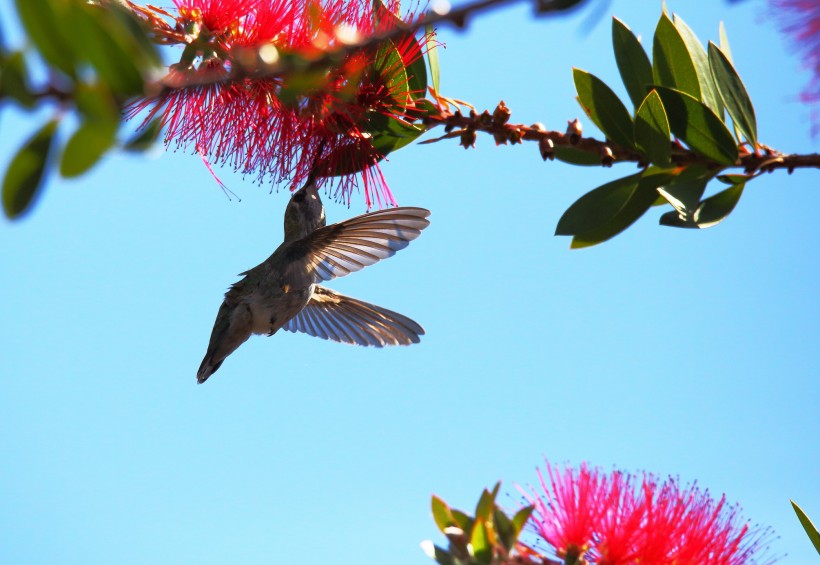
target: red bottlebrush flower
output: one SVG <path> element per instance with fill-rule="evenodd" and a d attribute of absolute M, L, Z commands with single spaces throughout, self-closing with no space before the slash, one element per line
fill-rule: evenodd
<path fill-rule="evenodd" d="M 801 96 L 802 100 L 809 104 L 815 104 L 820 101 L 820 4 L 815 0 L 770 0 L 771 11 L 780 22 L 783 32 L 790 36 L 795 48 L 803 54 L 805 66 L 812 72 L 812 78 Z M 815 106 L 812 111 L 815 134 L 820 128 L 820 111 Z"/>
<path fill-rule="evenodd" d="M 420 59 L 423 49 L 411 35 L 379 49 L 360 50 L 346 57 L 338 66 L 295 79 L 309 84 L 290 84 L 284 77 L 247 78 L 225 82 L 235 66 L 253 68 L 259 58 L 275 61 L 277 57 L 296 56 L 306 61 L 343 45 L 351 39 L 389 30 L 398 22 L 392 11 L 399 4 L 391 0 L 386 9 L 392 17 L 374 18 L 372 0 L 297 2 L 281 0 L 174 0 L 178 9 L 177 28 L 185 30 L 187 43 L 180 62 L 172 67 L 166 80 L 173 88 L 156 99 L 138 101 L 128 109 L 129 118 L 147 109 L 146 121 L 159 117 L 165 129 L 165 143 L 195 150 L 212 161 L 275 183 L 285 181 L 297 186 L 307 179 L 318 162 L 320 176 L 339 175 L 334 196 L 349 203 L 352 190 L 361 180 L 368 209 L 375 201 L 379 206 L 396 204 L 376 163 L 384 156 L 374 144 L 372 131 L 394 119 L 406 124 L 413 121 L 415 110 L 404 68 Z M 188 87 L 184 85 L 207 82 L 211 84 Z"/>
<path fill-rule="evenodd" d="M 597 470 L 590 470 L 584 462 L 577 472 L 568 467 L 562 471 L 558 466 L 546 465 L 550 482 L 548 486 L 539 468 L 538 474 L 543 496 L 533 491 L 532 496 L 525 494 L 531 504 L 535 506 L 532 520 L 539 536 L 554 548 L 557 556 L 570 562 L 582 557 L 589 549 L 596 527 L 600 522 L 605 485 Z"/>
<path fill-rule="evenodd" d="M 760 555 L 770 531 L 750 528 L 747 524 L 742 524 L 737 507 L 728 506 L 724 497 L 717 501 L 693 485 L 683 488 L 676 480 L 670 479 L 660 483 L 653 475 L 644 474 L 639 481 L 624 472 L 616 471 L 608 475 L 583 463 L 577 471 L 568 468 L 563 471 L 548 464 L 549 485 L 539 470 L 539 477 L 543 493 L 524 494 L 535 508 L 531 522 L 537 536 L 565 563 L 593 563 L 601 565 L 698 565 L 706 563 L 721 565 L 746 565 L 756 563 L 772 563 L 772 559 Z"/>

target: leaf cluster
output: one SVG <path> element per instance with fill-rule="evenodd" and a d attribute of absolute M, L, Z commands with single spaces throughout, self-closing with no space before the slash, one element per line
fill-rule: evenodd
<path fill-rule="evenodd" d="M 29 48 L 11 51 L 0 46 L 0 99 L 13 101 L 29 111 L 43 103 L 57 102 L 57 111 L 25 142 L 12 159 L 2 183 L 2 200 L 4 213 L 9 218 L 16 218 L 29 211 L 39 192 L 50 163 L 56 160 L 61 176 L 69 178 L 83 174 L 96 164 L 107 151 L 118 145 L 130 151 L 144 151 L 159 134 L 156 123 L 122 144 L 117 140 L 122 108 L 128 98 L 142 93 L 149 74 L 160 67 L 160 56 L 139 20 L 116 2 L 83 2 L 79 0 L 16 0 L 17 12 L 31 44 Z M 29 67 L 32 55 L 39 57 L 49 68 L 49 84 L 42 88 L 33 86 Z M 66 116 L 72 109 L 80 120 L 63 145 L 57 134 Z"/>
<path fill-rule="evenodd" d="M 522 508 L 510 517 L 497 505 L 496 500 L 501 484 L 497 483 L 492 491 L 485 489 L 479 499 L 473 515 L 453 508 L 437 496 L 432 496 L 432 511 L 435 522 L 440 532 L 447 538 L 448 544 L 446 548 L 436 545 L 431 541 L 422 542 L 422 548 L 429 557 L 442 565 L 497 565 L 517 563 L 521 564 L 541 562 L 529 560 L 527 549 L 520 543 L 519 538 L 534 508 L 530 506 Z"/>
<path fill-rule="evenodd" d="M 572 236 L 572 248 L 595 245 L 615 236 L 636 221 L 654 204 L 670 204 L 675 210 L 661 216 L 660 224 L 674 227 L 705 228 L 718 224 L 733 211 L 751 175 L 720 175 L 725 168 L 737 166 L 739 156 L 748 146 L 758 151 L 757 127 L 754 110 L 748 94 L 731 61 L 728 43 L 721 25 L 721 47 L 711 42 L 706 49 L 682 19 L 676 15 L 671 18 L 664 12 L 658 21 L 653 40 L 651 60 L 633 32 L 620 20 L 613 18 L 612 38 L 615 57 L 620 75 L 633 107 L 631 112 L 610 87 L 594 75 L 578 68 L 573 71 L 578 100 L 585 113 L 606 136 L 608 142 L 638 153 L 645 164 L 641 172 L 607 183 L 582 196 L 562 215 L 555 234 Z M 706 186 L 714 178 L 730 185 L 710 198 L 703 198 Z"/>

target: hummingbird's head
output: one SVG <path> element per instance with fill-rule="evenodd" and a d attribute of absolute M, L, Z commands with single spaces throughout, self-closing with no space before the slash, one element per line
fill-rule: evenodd
<path fill-rule="evenodd" d="M 304 238 L 315 230 L 326 225 L 325 212 L 314 180 L 309 180 L 307 184 L 293 194 L 285 212 L 284 228 L 286 241 Z"/>

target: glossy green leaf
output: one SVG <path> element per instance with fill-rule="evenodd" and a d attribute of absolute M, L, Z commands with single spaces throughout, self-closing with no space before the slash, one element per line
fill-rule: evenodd
<path fill-rule="evenodd" d="M 631 196 L 617 214 L 599 226 L 589 231 L 575 235 L 572 240 L 570 247 L 574 249 L 589 247 L 603 242 L 622 232 L 636 221 L 651 207 L 657 196 L 657 187 L 666 183 L 676 175 L 672 170 L 649 167 L 643 174 Z"/>
<path fill-rule="evenodd" d="M 406 66 L 406 70 L 409 90 L 411 95 L 414 99 L 421 99 L 426 95 L 427 89 L 427 84 L 426 63 L 422 54 L 417 59 Z"/>
<path fill-rule="evenodd" d="M 409 91 L 413 98 L 422 98 L 426 95 L 427 83 L 426 65 L 419 47 L 419 56 L 412 62 L 402 60 L 407 79 Z M 405 25 L 402 19 L 386 7 L 382 0 L 373 0 L 374 17 L 377 31 L 389 31 Z M 394 39 L 394 45 L 401 45 L 406 42 L 417 41 L 412 32 Z"/>
<path fill-rule="evenodd" d="M 495 506 L 494 495 L 485 488 L 476 506 L 475 516 L 476 521 L 485 520 L 489 519 Z"/>
<path fill-rule="evenodd" d="M 60 164 L 60 174 L 64 177 L 71 178 L 83 174 L 99 161 L 102 156 L 114 145 L 117 125 L 108 122 L 88 120 L 82 123 L 66 143 Z"/>
<path fill-rule="evenodd" d="M 615 216 L 626 204 L 634 193 L 641 178 L 641 172 L 605 184 L 592 190 L 578 199 L 564 212 L 557 225 L 555 235 L 574 235 L 592 230 L 602 225 Z"/>
<path fill-rule="evenodd" d="M 67 75 L 73 77 L 76 73 L 76 66 L 75 55 L 65 35 L 65 19 L 66 3 L 59 3 L 46 0 L 16 0 L 17 12 L 28 37 L 33 43 L 44 60 Z"/>
<path fill-rule="evenodd" d="M 661 225 L 680 227 L 696 227 L 694 219 L 695 213 L 708 183 L 715 174 L 702 165 L 692 165 L 682 170 L 672 181 L 656 189 L 675 209 L 674 213 L 664 214 L 660 220 Z"/>
<path fill-rule="evenodd" d="M 407 73 L 399 52 L 392 41 L 387 40 L 381 43 L 375 57 L 373 65 L 375 71 L 379 73 L 383 80 L 398 113 L 403 113 L 410 100 L 410 88 Z"/>
<path fill-rule="evenodd" d="M 440 66 L 438 54 L 438 46 L 435 37 L 435 30 L 429 23 L 425 28 L 427 43 L 427 53 L 426 53 L 430 71 L 430 76 L 434 93 L 439 95 L 440 91 Z"/>
<path fill-rule="evenodd" d="M 661 17 L 655 31 L 653 46 L 653 75 L 655 84 L 675 89 L 688 94 L 699 101 L 701 97 L 701 93 L 696 69 L 685 43 L 678 30 L 665 12 Z"/>
<path fill-rule="evenodd" d="M 638 108 L 646 96 L 647 90 L 653 83 L 652 65 L 643 47 L 638 39 L 628 27 L 618 19 L 613 16 L 612 29 L 612 36 L 614 52 L 620 75 L 634 107 Z"/>
<path fill-rule="evenodd" d="M 445 528 L 455 523 L 449 507 L 442 499 L 434 495 L 433 494 L 431 504 L 434 521 L 441 532 L 443 533 Z"/>
<path fill-rule="evenodd" d="M 55 133 L 59 122 L 55 119 L 48 122 L 26 142 L 12 159 L 5 174 L 2 187 L 2 199 L 4 212 L 8 218 L 13 219 L 19 217 L 30 209 L 41 187 Z"/>
<path fill-rule="evenodd" d="M 425 127 L 408 123 L 394 118 L 388 118 L 382 129 L 372 132 L 371 144 L 382 157 L 411 143 L 426 131 Z M 371 122 L 368 127 L 372 126 L 374 122 Z"/>
<path fill-rule="evenodd" d="M 22 51 L 15 51 L 15 52 L 4 54 L 0 69 L 0 94 L 14 100 L 27 109 L 36 106 L 36 99 L 29 89 L 29 83 L 27 70 L 23 53 Z"/>
<path fill-rule="evenodd" d="M 554 157 L 560 161 L 575 165 L 586 166 L 601 166 L 601 159 L 599 155 L 588 151 L 584 151 L 572 146 L 558 145 L 554 147 Z"/>
<path fill-rule="evenodd" d="M 801 524 L 806 532 L 816 551 L 820 554 L 820 533 L 806 514 L 793 500 L 790 500 L 794 510 Z"/>
<path fill-rule="evenodd" d="M 694 151 L 720 164 L 727 165 L 734 165 L 738 158 L 738 151 L 736 143 L 732 135 L 723 122 L 705 105 L 687 94 L 670 88 L 658 87 L 657 90 L 666 111 L 672 133 L 687 144 Z"/>
<path fill-rule="evenodd" d="M 733 211 L 742 195 L 745 184 L 736 184 L 702 201 L 695 212 L 694 217 L 694 222 L 699 228 L 703 229 L 711 227 L 721 222 Z"/>
<path fill-rule="evenodd" d="M 534 510 L 534 506 L 528 506 L 518 510 L 514 516 L 513 515 L 512 523 L 514 527 L 516 539 L 518 538 L 527 522 L 532 514 Z"/>
<path fill-rule="evenodd" d="M 695 68 L 701 94 L 701 101 L 723 120 L 723 106 L 710 67 L 709 59 L 706 50 L 694 32 L 679 16 L 674 15 L 674 23 L 688 51 Z"/>
<path fill-rule="evenodd" d="M 487 564 L 492 563 L 493 552 L 493 548 L 486 522 L 483 520 L 478 520 L 473 528 L 470 539 L 470 543 L 472 547 L 472 553 L 478 563 Z"/>
<path fill-rule="evenodd" d="M 714 43 L 709 42 L 709 63 L 721 98 L 726 107 L 727 111 L 738 129 L 749 142 L 757 146 L 757 129 L 754 109 L 745 87 L 729 59 Z"/>
<path fill-rule="evenodd" d="M 632 118 L 624 105 L 613 91 L 602 81 L 593 75 L 577 68 L 573 68 L 573 76 L 579 102 L 587 115 L 606 136 L 615 143 L 624 147 L 630 148 L 634 147 Z"/>
<path fill-rule="evenodd" d="M 636 114 L 634 128 L 634 135 L 637 148 L 645 155 L 649 162 L 661 166 L 668 166 L 670 162 L 671 151 L 670 128 L 663 104 L 657 91 L 653 89 L 641 104 Z"/>

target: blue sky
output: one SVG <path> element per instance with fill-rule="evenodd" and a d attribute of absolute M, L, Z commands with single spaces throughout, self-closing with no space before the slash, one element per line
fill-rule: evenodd
<path fill-rule="evenodd" d="M 428 501 L 434 492 L 457 507 L 472 507 L 482 489 L 501 479 L 506 492 L 537 480 L 535 469 L 547 456 L 553 461 L 676 475 L 740 504 L 747 519 L 776 529 L 771 552 L 796 565 L 818 562 L 788 503 L 792 497 L 820 523 L 820 301 L 817 293 L 820 192 L 817 171 L 776 172 L 750 184 L 733 216 L 717 227 L 697 232 L 659 227 L 656 209 L 619 237 L 594 249 L 569 251 L 569 240 L 551 235 L 562 212 L 585 191 L 634 169 L 628 164 L 605 170 L 542 162 L 534 145 L 497 147 L 484 136 L 470 152 L 450 142 L 409 147 L 393 155 L 382 168 L 400 204 L 430 208 L 432 225 L 397 257 L 332 283 L 334 289 L 401 312 L 420 322 L 428 332 L 417 347 L 380 350 L 348 347 L 286 332 L 250 340 L 202 387 L 194 380 L 223 293 L 238 273 L 259 263 L 280 243 L 287 192 L 260 187 L 224 169 L 218 173 L 243 200 L 229 202 L 196 156 L 158 152 L 148 157 L 113 155 L 79 180 L 51 179 L 34 213 L 19 223 L 0 222 L 2 305 L 0 395 L 0 562 L 7 563 L 388 563 L 406 565 L 429 563 L 417 543 L 436 536 Z M 660 13 L 660 4 L 616 1 L 590 30 L 583 16 L 534 20 L 528 7 L 518 6 L 475 19 L 465 34 L 442 28 L 442 91 L 484 109 L 506 100 L 514 122 L 542 122 L 554 130 L 582 114 L 573 98 L 572 66 L 595 73 L 622 93 L 611 51 L 609 17 L 613 12 L 648 41 Z M 693 7 L 670 1 L 702 40 L 717 38 L 718 21 L 725 20 L 737 66 L 756 106 L 761 141 L 775 148 L 800 154 L 819 151 L 809 132 L 809 109 L 796 99 L 809 77 L 777 31 L 763 1 Z M 31 115 L 3 108 L 0 167 L 37 123 Z M 330 222 L 365 212 L 362 197 L 349 207 L 325 200 Z M 11 17 L 11 1 L 1 1 L 4 28 Z"/>

